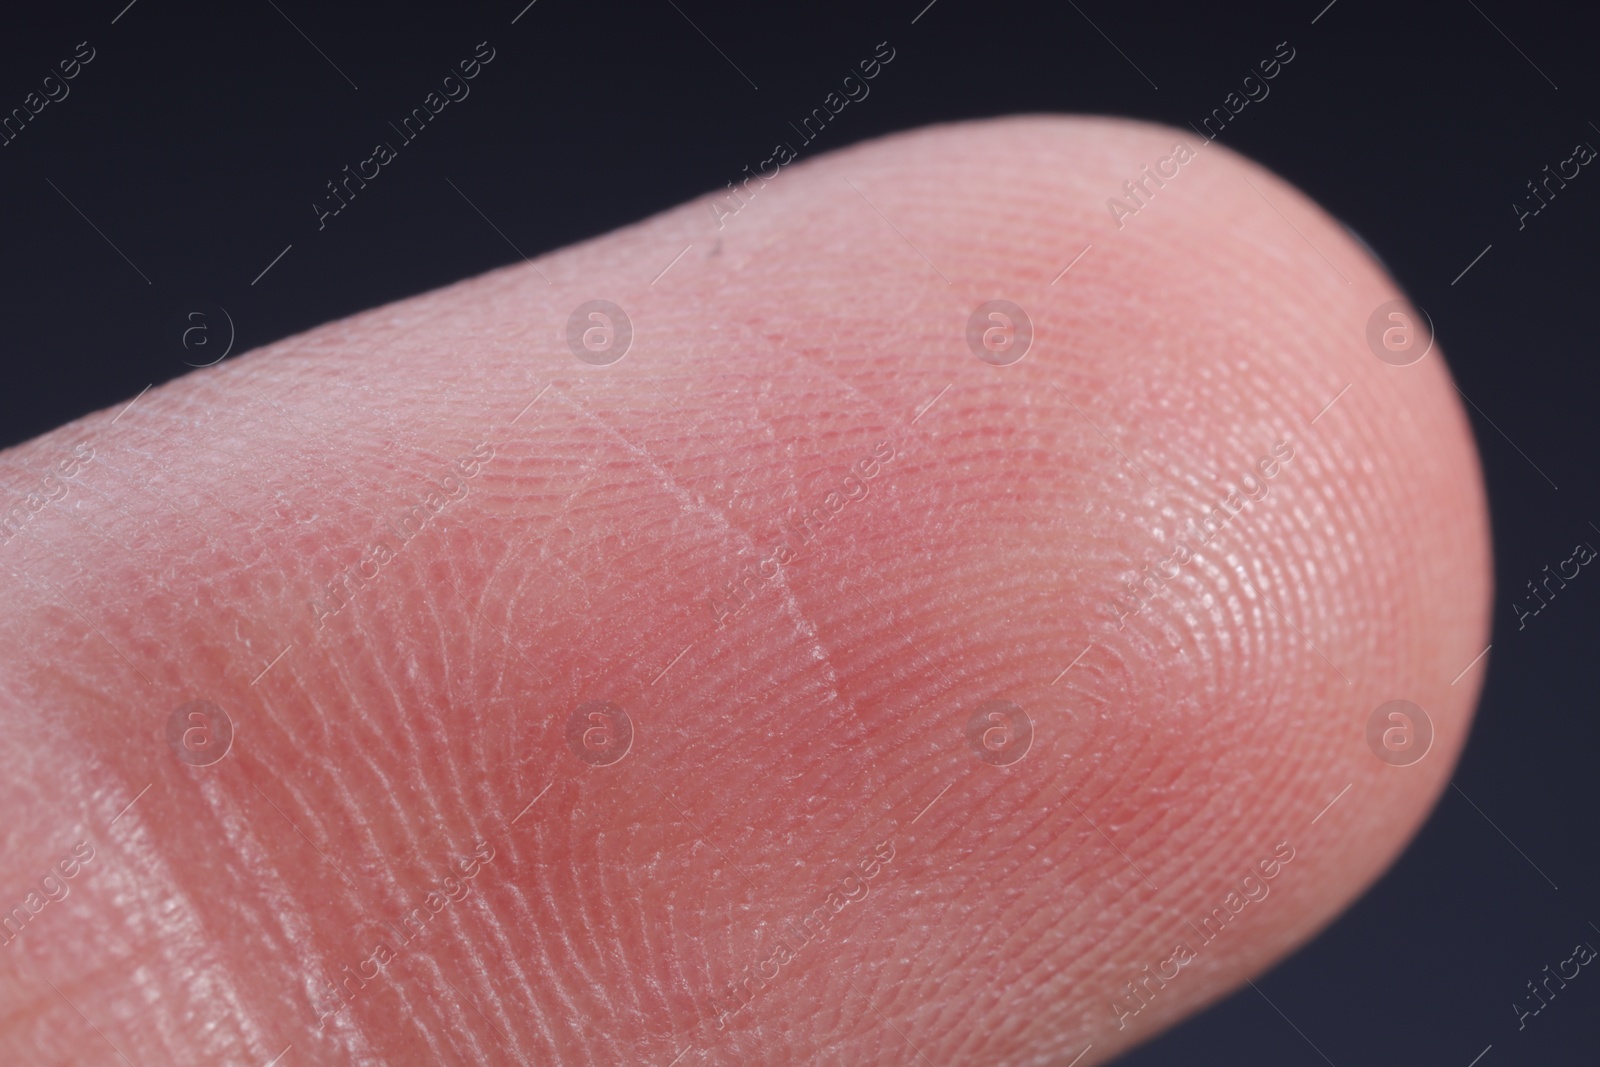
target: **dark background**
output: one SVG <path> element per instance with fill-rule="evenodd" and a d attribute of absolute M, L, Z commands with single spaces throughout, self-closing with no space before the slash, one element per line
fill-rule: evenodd
<path fill-rule="evenodd" d="M 512 23 L 526 1 L 405 7 L 255 0 L 224 6 L 187 0 L 113 0 L 6 18 L 0 37 L 0 110 L 9 112 L 85 39 L 96 58 L 0 155 L 1 446 L 18 442 L 216 358 L 235 324 L 233 353 L 517 259 L 600 233 L 719 187 L 755 161 L 882 39 L 899 52 L 863 102 L 848 107 L 813 146 L 816 151 L 925 123 L 1023 111 L 1100 112 L 1195 124 L 1284 40 L 1298 55 L 1219 139 L 1288 177 L 1360 233 L 1430 316 L 1472 413 L 1493 502 L 1499 603 L 1483 708 L 1461 768 L 1421 836 L 1384 880 L 1313 944 L 1239 994 L 1132 1055 L 1127 1064 L 1431 1064 L 1492 1066 L 1595 1062 L 1600 976 L 1589 967 L 1519 1033 L 1511 1002 L 1584 939 L 1600 947 L 1595 701 L 1600 581 L 1586 570 L 1520 633 L 1511 602 L 1597 531 L 1590 376 L 1600 165 L 1590 165 L 1520 231 L 1511 204 L 1581 141 L 1600 147 L 1595 36 L 1583 15 L 1546 4 L 1464 0 L 1398 11 L 1376 0 L 1170 6 L 1102 0 L 1041 4 L 939 0 L 912 23 L 927 0 L 768 6 L 710 0 L 539 1 Z M 498 51 L 463 103 L 453 104 L 321 233 L 310 204 L 483 39 Z"/>

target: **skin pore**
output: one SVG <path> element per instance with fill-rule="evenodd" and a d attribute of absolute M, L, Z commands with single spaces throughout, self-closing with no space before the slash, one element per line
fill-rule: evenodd
<path fill-rule="evenodd" d="M 1478 460 L 1440 353 L 1396 368 L 1366 347 L 1367 317 L 1400 291 L 1337 222 L 1276 176 L 1191 134 L 1122 120 L 1028 117 L 918 130 L 788 166 L 722 226 L 699 201 L 557 253 L 330 324 L 193 374 L 0 454 L 0 502 L 19 518 L 0 548 L 0 754 L 6 823 L 0 905 L 26 913 L 0 954 L 0 1062 L 70 1064 L 294 1063 L 1021 1064 L 1099 1064 L 1237 987 L 1322 929 L 1387 867 L 1428 813 L 1465 739 L 1482 669 L 1449 684 L 1488 640 L 1489 538 Z M 1376 757 L 1365 734 L 1374 708 L 1402 698 L 1426 709 L 1434 734 L 1426 758 L 1402 767 Z M 1034 336 L 1023 359 L 995 366 L 968 347 L 968 318 L 997 298 L 1025 310 Z M 623 308 L 633 335 L 623 359 L 590 363 L 569 346 L 569 316 L 594 299 Z M 1195 158 L 1119 229 L 1104 208 L 1129 175 L 1186 139 Z M 92 852 L 58 900 L 26 904 L 80 841 Z"/>

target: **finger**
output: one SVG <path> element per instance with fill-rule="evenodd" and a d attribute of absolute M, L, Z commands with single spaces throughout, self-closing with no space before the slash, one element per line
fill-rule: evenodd
<path fill-rule="evenodd" d="M 928 129 L 827 156 L 556 254 L 334 324 L 184 379 L 7 452 L 4 653 L 7 956 L 0 965 L 0 1047 L 31 1062 L 442 1063 L 1099 1063 L 1230 990 L 1313 934 L 1376 877 L 1421 822 L 1462 744 L 1481 668 L 1454 679 L 1486 642 L 1488 543 L 1477 463 L 1439 351 L 1399 367 L 1418 313 L 1374 314 L 1401 294 L 1335 222 L 1274 176 L 1186 133 L 1110 120 L 1029 118 Z"/>

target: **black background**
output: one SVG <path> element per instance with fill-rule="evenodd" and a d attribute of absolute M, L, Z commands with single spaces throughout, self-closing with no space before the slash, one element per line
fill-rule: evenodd
<path fill-rule="evenodd" d="M 1133 1054 L 1127 1064 L 1433 1064 L 1485 1066 L 1595 1062 L 1600 976 L 1587 969 L 1519 1033 L 1512 1001 L 1583 939 L 1600 947 L 1594 701 L 1600 579 L 1584 573 L 1520 632 L 1512 603 L 1584 539 L 1598 543 L 1589 376 L 1600 174 L 1590 165 L 1519 231 L 1512 203 L 1581 141 L 1600 146 L 1594 34 L 1581 14 L 1548 5 L 1466 0 L 1398 11 L 1376 0 L 1169 6 L 1096 0 L 1039 5 L 948 0 L 861 4 L 758 5 L 717 0 L 539 1 L 512 23 L 526 1 L 409 7 L 250 0 L 233 5 L 115 0 L 5 18 L 0 41 L 0 109 L 9 112 L 85 39 L 97 57 L 0 155 L 1 445 L 18 442 L 215 358 L 227 336 L 218 307 L 236 324 L 233 353 L 518 259 L 609 230 L 719 187 L 755 161 L 882 39 L 899 53 L 864 101 L 845 110 L 808 152 L 936 121 L 1021 112 L 1075 110 L 1195 124 L 1284 40 L 1298 55 L 1219 139 L 1285 175 L 1361 234 L 1429 314 L 1472 413 L 1493 502 L 1498 604 L 1485 700 L 1463 763 L 1421 836 L 1382 882 L 1310 946 L 1239 994 Z M 310 203 L 484 39 L 498 52 L 463 102 L 451 106 L 320 233 Z"/>

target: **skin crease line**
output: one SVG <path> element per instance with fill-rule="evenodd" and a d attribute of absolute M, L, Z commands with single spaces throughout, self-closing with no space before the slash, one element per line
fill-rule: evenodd
<path fill-rule="evenodd" d="M 1486 496 L 1471 431 L 1441 350 L 1401 367 L 1368 345 L 1368 323 L 1416 313 L 1393 278 L 1326 212 L 1283 178 L 1209 142 L 1131 216 L 1115 218 L 1106 201 L 1196 133 L 1122 119 L 1031 115 L 933 126 L 795 159 L 736 210 L 721 187 L 623 229 L 243 352 L 0 453 L 0 805 L 8 825 L 0 904 L 27 915 L 0 952 L 0 1063 L 430 1065 L 1105 1064 L 1243 986 L 1322 932 L 1389 869 L 1448 787 L 1482 685 L 1492 595 Z M 886 42 L 871 88 L 911 75 L 912 51 Z M 471 86 L 485 91 L 510 70 L 496 61 Z M 1552 592 L 1579 564 L 1551 565 Z M 857 94 L 862 115 L 892 99 Z"/>

